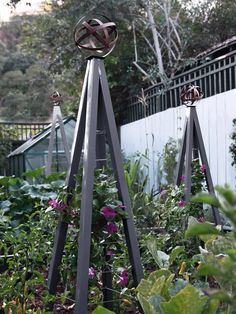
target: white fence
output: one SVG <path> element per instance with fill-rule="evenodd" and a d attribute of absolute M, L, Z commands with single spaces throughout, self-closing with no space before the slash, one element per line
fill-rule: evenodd
<path fill-rule="evenodd" d="M 197 110 L 202 133 L 214 185 L 223 185 L 226 183 L 235 189 L 236 181 L 236 174 L 235 167 L 231 166 L 232 159 L 229 153 L 229 147 L 231 142 L 230 135 L 233 130 L 232 121 L 236 116 L 236 89 L 203 99 L 197 104 Z M 158 187 L 158 169 L 157 164 L 158 160 L 158 156 L 162 151 L 164 146 L 170 137 L 176 140 L 181 140 L 183 133 L 183 128 L 185 120 L 186 110 L 185 106 L 167 109 L 166 111 L 160 112 L 143 119 L 121 126 L 121 146 L 124 153 L 127 157 L 135 155 L 137 152 L 144 153 L 148 151 L 149 162 L 147 162 L 149 167 L 149 191 L 153 186 L 156 190 Z"/>

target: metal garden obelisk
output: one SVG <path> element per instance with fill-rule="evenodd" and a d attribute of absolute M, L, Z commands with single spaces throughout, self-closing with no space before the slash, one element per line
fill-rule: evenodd
<path fill-rule="evenodd" d="M 196 102 L 200 100 L 204 96 L 199 86 L 190 85 L 182 90 L 181 94 L 181 98 L 182 102 L 186 105 L 187 109 L 187 116 L 184 129 L 184 133 L 177 167 L 177 171 L 176 184 L 180 185 L 181 181 L 181 177 L 184 173 L 185 181 L 185 190 L 184 197 L 185 201 L 189 201 L 191 194 L 191 189 L 192 163 L 193 159 L 200 157 L 202 163 L 205 167 L 205 177 L 208 190 L 210 194 L 214 195 L 215 193 L 211 175 L 206 153 L 203 140 L 199 122 L 196 109 Z M 212 207 L 213 216 L 216 225 L 221 225 L 221 220 L 219 212 L 217 208 Z"/>
<path fill-rule="evenodd" d="M 66 137 L 62 115 L 60 105 L 62 98 L 59 92 L 55 91 L 50 97 L 52 101 L 54 106 L 53 109 L 53 116 L 52 121 L 51 132 L 49 140 L 48 153 L 48 157 L 46 165 L 45 174 L 47 175 L 51 174 L 52 169 L 53 151 L 54 143 L 56 139 L 56 124 L 58 123 L 60 127 L 61 136 L 62 140 L 62 145 L 63 143 L 66 158 L 68 166 L 69 166 L 70 162 L 70 155 L 68 143 Z"/>
<path fill-rule="evenodd" d="M 94 176 L 94 169 L 104 166 L 106 157 L 105 150 L 105 140 L 108 144 L 115 176 L 119 197 L 123 204 L 128 218 L 123 220 L 124 230 L 133 276 L 135 287 L 143 277 L 143 273 L 131 206 L 127 185 L 125 180 L 122 162 L 122 158 L 108 84 L 105 71 L 103 58 L 114 48 L 117 38 L 117 32 L 115 24 L 105 17 L 101 16 L 89 19 L 84 18 L 80 20 L 75 29 L 74 35 L 76 45 L 83 50 L 89 53 L 89 55 L 79 108 L 74 141 L 72 149 L 72 158 L 66 181 L 68 193 L 75 187 L 75 174 L 77 173 L 80 161 L 82 148 L 83 146 L 83 171 L 80 216 L 80 226 L 77 271 L 76 288 L 76 295 L 75 314 L 86 314 L 88 311 L 87 299 L 88 295 L 88 274 L 90 257 L 92 211 Z M 56 289 L 59 275 L 58 269 L 61 262 L 66 236 L 68 226 L 66 222 L 60 221 L 58 226 L 54 244 L 53 256 L 50 267 L 48 280 L 49 290 L 50 293 L 56 293 Z M 111 281 L 107 277 L 105 283 Z M 70 203 L 70 197 L 68 197 L 68 206 Z"/>

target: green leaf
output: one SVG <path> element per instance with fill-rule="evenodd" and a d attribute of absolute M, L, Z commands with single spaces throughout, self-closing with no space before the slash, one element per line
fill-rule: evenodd
<path fill-rule="evenodd" d="M 161 308 L 163 309 L 164 313 L 165 314 L 198 314 L 202 313 L 202 311 L 206 303 L 208 298 L 204 296 L 201 295 L 199 290 L 189 284 L 176 295 L 172 297 L 170 301 L 161 303 Z"/>
<path fill-rule="evenodd" d="M 4 212 L 8 211 L 12 203 L 8 200 L 4 200 L 6 201 L 2 201 L 0 204 L 0 209 L 4 211 Z"/>
<path fill-rule="evenodd" d="M 235 192 L 232 191 L 228 185 L 224 185 L 226 186 L 221 187 L 223 186 L 216 186 L 216 190 L 230 205 L 235 206 L 236 200 L 236 196 Z"/>
<path fill-rule="evenodd" d="M 157 241 L 155 239 L 151 239 L 145 243 L 147 243 L 148 250 L 150 251 L 150 252 L 152 256 L 160 268 L 168 268 L 169 266 L 169 255 L 161 251 L 157 250 Z"/>
<path fill-rule="evenodd" d="M 92 313 L 93 314 L 114 314 L 116 313 L 107 309 L 102 306 L 98 306 Z"/>
<path fill-rule="evenodd" d="M 160 269 L 151 273 L 148 278 L 148 281 L 152 283 L 153 285 L 157 279 L 158 278 L 162 276 L 165 276 L 167 279 L 171 274 L 171 272 L 167 269 L 164 268 Z"/>
<path fill-rule="evenodd" d="M 138 292 L 144 296 L 146 296 L 146 297 L 150 295 L 150 292 L 152 288 L 152 284 L 148 281 L 144 279 L 141 279 L 141 281 L 136 289 Z"/>
<path fill-rule="evenodd" d="M 204 307 L 204 314 L 215 314 L 219 306 L 220 302 L 219 300 L 215 299 L 210 299 L 207 304 L 206 307 L 205 309 Z"/>
<path fill-rule="evenodd" d="M 222 275 L 222 273 L 219 268 L 218 268 L 211 264 L 201 264 L 199 268 L 198 267 L 197 275 L 200 276 L 218 276 Z"/>
<path fill-rule="evenodd" d="M 185 252 L 185 247 L 183 246 L 176 246 L 172 251 L 170 255 L 170 259 L 169 260 L 170 264 L 171 264 L 178 258 L 181 253 Z"/>
<path fill-rule="evenodd" d="M 185 280 L 181 278 L 177 278 L 174 283 L 174 284 L 169 290 L 170 295 L 173 296 L 180 292 L 180 291 L 188 285 L 188 281 Z"/>
<path fill-rule="evenodd" d="M 143 294 L 138 293 L 137 295 L 140 305 L 141 303 L 142 309 L 143 309 L 145 314 L 157 314 L 152 304 L 143 296 L 141 295 Z"/>
<path fill-rule="evenodd" d="M 217 228 L 209 223 L 200 223 L 189 227 L 186 232 L 185 235 L 186 238 L 189 238 L 195 236 L 205 235 L 216 234 L 220 234 L 220 231 L 216 229 Z"/>
<path fill-rule="evenodd" d="M 41 167 L 43 168 L 39 168 L 32 170 L 26 171 L 26 172 L 22 174 L 22 176 L 32 178 L 37 178 L 42 175 L 44 174 L 44 168 L 46 167 Z"/>
<path fill-rule="evenodd" d="M 216 197 L 206 193 L 200 193 L 196 195 L 191 198 L 191 201 L 195 203 L 203 203 L 208 204 L 217 208 L 220 207 L 220 204 Z"/>
<path fill-rule="evenodd" d="M 148 293 L 152 296 L 153 295 L 162 295 L 162 291 L 164 287 L 166 278 L 164 277 L 166 276 L 162 276 L 158 278 L 152 287 L 150 293 Z"/>
<path fill-rule="evenodd" d="M 165 301 L 165 300 L 162 296 L 158 295 L 157 295 L 150 297 L 148 300 L 153 306 L 156 312 L 154 313 L 158 313 L 163 314 L 163 312 L 160 306 L 161 303 Z"/>

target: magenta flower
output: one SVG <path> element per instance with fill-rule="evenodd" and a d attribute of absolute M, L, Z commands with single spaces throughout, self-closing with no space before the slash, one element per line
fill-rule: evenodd
<path fill-rule="evenodd" d="M 110 234 L 116 233 L 118 232 L 118 228 L 115 222 L 109 222 L 111 223 L 107 223 L 107 226 L 106 224 L 105 228 L 109 235 Z"/>
<path fill-rule="evenodd" d="M 186 205 L 187 203 L 183 200 L 182 200 L 178 202 L 178 206 L 181 207 L 187 206 Z"/>
<path fill-rule="evenodd" d="M 203 164 L 200 169 L 202 173 L 203 171 L 203 174 L 206 170 L 206 166 L 207 165 Z"/>
<path fill-rule="evenodd" d="M 180 178 L 180 182 L 183 183 L 185 182 L 186 178 L 186 176 L 182 175 Z"/>
<path fill-rule="evenodd" d="M 118 279 L 117 283 L 122 286 L 127 286 L 129 281 L 129 278 L 127 270 L 124 270 L 124 272 L 123 270 L 119 276 L 119 281 Z"/>
<path fill-rule="evenodd" d="M 90 267 L 88 273 L 88 275 L 89 279 L 93 279 L 96 275 L 96 270 L 92 267 Z"/>
<path fill-rule="evenodd" d="M 68 207 L 66 204 L 62 204 L 62 203 L 55 199 L 54 200 L 50 200 L 48 203 L 52 208 L 63 211 L 65 209 Z"/>
<path fill-rule="evenodd" d="M 101 210 L 101 214 L 107 219 L 114 219 L 116 217 L 117 213 L 115 210 L 110 207 L 103 207 Z"/>

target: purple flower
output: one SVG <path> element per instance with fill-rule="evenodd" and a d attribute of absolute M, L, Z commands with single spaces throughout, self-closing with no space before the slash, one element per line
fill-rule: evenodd
<path fill-rule="evenodd" d="M 203 171 L 203 174 L 206 170 L 206 165 L 204 164 L 203 163 L 200 169 L 202 173 Z"/>
<path fill-rule="evenodd" d="M 182 200 L 178 202 L 178 206 L 181 207 L 187 206 L 186 205 L 187 203 L 183 200 Z"/>
<path fill-rule="evenodd" d="M 50 200 L 48 203 L 52 208 L 63 211 L 65 209 L 68 207 L 66 204 L 62 204 L 62 203 L 55 199 L 54 200 Z"/>
<path fill-rule="evenodd" d="M 107 219 L 114 219 L 116 217 L 117 213 L 115 210 L 110 207 L 103 207 L 101 210 L 101 214 Z"/>
<path fill-rule="evenodd" d="M 124 272 L 123 270 L 119 276 L 119 281 L 118 279 L 117 283 L 122 286 L 127 286 L 129 281 L 129 278 L 127 270 L 124 270 Z"/>
<path fill-rule="evenodd" d="M 180 177 L 180 182 L 183 183 L 185 182 L 186 178 L 187 177 L 183 175 L 181 176 Z"/>
<path fill-rule="evenodd" d="M 93 279 L 96 275 L 96 270 L 92 267 L 90 267 L 88 273 L 88 275 L 89 279 Z"/>
<path fill-rule="evenodd" d="M 115 222 L 109 222 L 111 223 L 107 223 L 107 226 L 106 224 L 105 228 L 109 235 L 110 234 L 116 233 L 118 232 L 118 228 Z"/>

